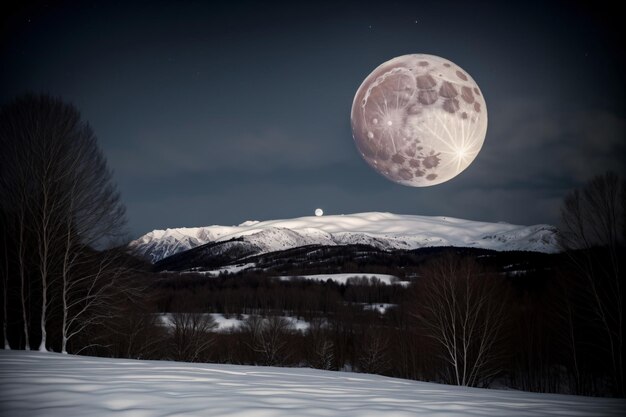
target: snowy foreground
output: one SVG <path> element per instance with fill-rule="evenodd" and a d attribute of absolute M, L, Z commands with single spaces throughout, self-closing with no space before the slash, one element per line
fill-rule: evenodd
<path fill-rule="evenodd" d="M 465 388 L 361 374 L 323 371 L 299 368 L 280 368 L 113 359 L 18 351 L 0 351 L 0 416 L 94 417 L 114 415 L 134 417 L 155 416 L 356 416 L 604 416 L 619 416 L 626 405 L 623 400 Z"/>

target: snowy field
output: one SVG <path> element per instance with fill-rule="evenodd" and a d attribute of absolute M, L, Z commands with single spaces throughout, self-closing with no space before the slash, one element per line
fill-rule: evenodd
<path fill-rule="evenodd" d="M 389 309 L 397 307 L 397 304 L 385 303 L 373 303 L 371 304 L 364 304 L 363 306 L 364 310 L 376 311 L 380 314 L 385 314 Z"/>
<path fill-rule="evenodd" d="M 227 332 L 232 330 L 236 330 L 243 326 L 245 320 L 251 316 L 247 314 L 241 315 L 241 319 L 239 319 L 235 316 L 226 317 L 222 314 L 218 313 L 208 313 L 208 315 L 212 317 L 216 324 L 216 328 L 212 331 L 221 332 Z M 305 331 L 310 327 L 309 323 L 301 319 L 290 316 L 281 316 L 296 330 Z M 159 315 L 159 320 L 162 325 L 169 327 L 174 327 L 174 324 L 171 313 L 164 313 Z"/>
<path fill-rule="evenodd" d="M 365 278 L 370 279 L 374 278 L 378 279 L 381 283 L 389 285 L 398 285 L 407 286 L 411 283 L 407 281 L 401 281 L 396 277 L 392 275 L 367 273 L 337 273 L 335 274 L 320 274 L 310 275 L 288 276 L 284 276 L 278 277 L 282 280 L 289 280 L 297 278 L 324 282 L 330 280 L 340 284 L 346 284 L 349 279 L 354 279 Z"/>
<path fill-rule="evenodd" d="M 55 417 L 75 417 L 126 416 L 131 417 L 220 416 L 237 417 L 352 416 L 356 417 L 403 416 L 621 416 L 626 404 L 623 400 L 463 388 L 362 374 L 323 371 L 299 368 L 279 368 L 112 359 L 20 351 L 0 351 L 0 415 L 14 417 L 38 416 Z"/>

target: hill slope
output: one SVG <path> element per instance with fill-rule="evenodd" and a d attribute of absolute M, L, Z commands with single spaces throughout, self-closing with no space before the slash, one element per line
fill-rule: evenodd
<path fill-rule="evenodd" d="M 102 358 L 20 351 L 0 351 L 0 415 L 61 417 L 86 416 L 227 416 L 430 416 L 434 415 L 457 416 L 477 415 L 506 416 L 543 416 L 548 415 L 613 416 L 622 415 L 626 400 L 468 388 L 405 380 L 374 375 L 327 371 L 299 368 L 280 368 Z"/>

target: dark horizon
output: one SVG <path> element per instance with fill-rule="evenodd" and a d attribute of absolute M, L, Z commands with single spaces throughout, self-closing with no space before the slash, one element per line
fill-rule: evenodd
<path fill-rule="evenodd" d="M 214 5 L 201 2 L 113 2 L 88 4 L 68 1 L 53 5 L 43 1 L 3 6 L 0 46 L 0 104 L 28 91 L 51 93 L 75 104 L 95 131 L 128 210 L 129 230 L 133 238 L 155 229 L 241 223 L 246 220 L 264 220 L 312 215 L 319 206 L 328 214 L 379 211 L 527 224 L 558 223 L 560 203 L 567 192 L 609 169 L 624 175 L 626 117 L 622 29 L 616 10 L 607 5 L 556 1 L 472 6 L 452 1 L 414 3 L 402 1 L 385 4 L 349 2 L 288 4 L 243 2 Z M 393 57 L 413 53 L 429 53 L 450 59 L 471 74 L 484 92 L 490 121 L 483 149 L 471 166 L 452 181 L 433 187 L 411 188 L 394 184 L 371 170 L 357 152 L 350 132 L 350 109 L 356 89 L 374 68 Z"/>

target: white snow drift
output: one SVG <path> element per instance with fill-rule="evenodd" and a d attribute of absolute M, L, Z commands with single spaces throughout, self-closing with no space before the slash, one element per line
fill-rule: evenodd
<path fill-rule="evenodd" d="M 114 359 L 19 351 L 0 351 L 0 415 L 15 417 L 88 417 L 113 416 L 146 417 L 201 416 L 257 417 L 332 416 L 376 417 L 383 416 L 595 416 L 621 416 L 626 404 L 625 400 L 465 388 L 361 374 L 325 371 L 299 368 L 280 368 Z"/>
<path fill-rule="evenodd" d="M 329 245 L 354 244 L 367 244 L 383 249 L 414 249 L 423 247 L 444 246 L 471 247 L 500 250 L 523 250 L 543 252 L 557 252 L 555 227 L 547 225 L 521 226 L 504 223 L 488 223 L 445 217 L 435 217 L 374 212 L 343 215 L 310 216 L 291 219 L 263 221 L 247 221 L 237 226 L 215 226 L 155 230 L 131 242 L 130 246 L 153 262 L 206 243 L 224 241 L 241 237 L 260 248 L 260 254 L 312 244 Z"/>

